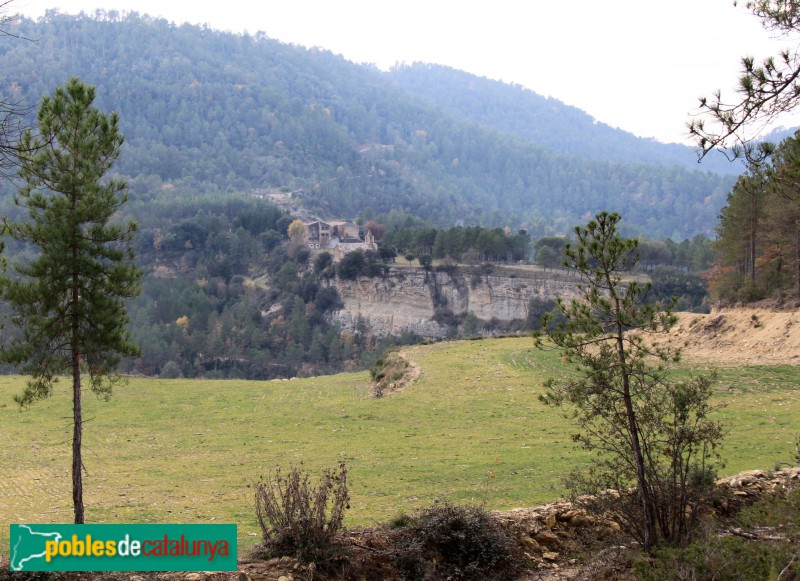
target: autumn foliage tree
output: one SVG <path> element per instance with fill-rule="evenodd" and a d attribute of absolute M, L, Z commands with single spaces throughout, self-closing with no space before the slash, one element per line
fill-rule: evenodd
<path fill-rule="evenodd" d="M 307 227 L 303 221 L 299 219 L 295 219 L 288 227 L 288 234 L 289 238 L 293 241 L 301 241 L 306 235 L 307 231 Z"/>

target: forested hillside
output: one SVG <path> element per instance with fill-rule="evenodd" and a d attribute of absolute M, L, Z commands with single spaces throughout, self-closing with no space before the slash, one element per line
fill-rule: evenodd
<path fill-rule="evenodd" d="M 743 164 L 730 161 L 719 152 L 714 152 L 698 164 L 697 151 L 692 147 L 676 144 L 663 144 L 654 140 L 642 139 L 620 129 L 614 128 L 578 109 L 564 104 L 555 99 L 544 97 L 519 85 L 511 85 L 479 77 L 444 66 L 421 63 L 394 67 L 389 74 L 393 82 L 406 90 L 466 119 L 533 142 L 560 153 L 591 159 L 628 163 L 642 163 L 666 166 L 675 165 L 688 170 L 702 170 L 725 174 L 739 174 Z"/>
<path fill-rule="evenodd" d="M 142 347 L 141 357 L 125 360 L 124 371 L 166 377 L 233 377 L 264 378 L 327 373 L 367 367 L 388 345 L 413 341 L 415 337 L 372 338 L 363 325 L 348 333 L 331 323 L 331 313 L 341 302 L 327 278 L 380 275 L 397 252 L 431 269 L 433 259 L 446 261 L 435 268 L 453 267 L 452 262 L 516 261 L 534 258 L 545 267 L 557 264 L 563 234 L 599 209 L 621 210 L 630 235 L 644 232 L 649 239 L 672 237 L 677 241 L 644 245 L 645 263 L 661 291 L 680 296 L 686 308 L 703 308 L 704 287 L 693 272 L 705 268 L 707 239 L 732 178 L 664 165 L 612 161 L 566 149 L 556 154 L 556 134 L 547 147 L 486 119 L 480 119 L 397 85 L 393 75 L 352 63 L 325 51 L 281 44 L 262 35 L 242 36 L 140 16 L 110 13 L 73 17 L 52 12 L 39 21 L 20 20 L 12 31 L 20 37 L 0 42 L 3 94 L 31 107 L 30 124 L 40 99 L 74 75 L 97 87 L 97 107 L 118 112 L 126 140 L 113 170 L 129 181 L 130 199 L 121 212 L 137 220 L 136 259 L 145 272 L 142 295 L 130 304 L 132 338 Z M 291 191 L 291 207 L 308 214 L 355 219 L 382 232 L 380 252 L 354 254 L 335 266 L 288 240 L 287 229 L 295 216 L 267 201 L 265 194 Z M 556 120 L 575 111 L 549 99 L 540 116 L 531 112 L 533 105 L 507 110 L 537 120 L 548 134 L 560 132 Z M 14 183 L 0 181 L 0 212 L 15 219 Z M 490 99 L 496 90 L 500 110 L 517 88 L 492 83 L 480 99 Z M 29 251 L 9 239 L 4 255 L 13 263 Z M 588 143 L 602 139 L 603 132 L 585 135 Z M 538 315 L 519 324 L 538 325 Z M 555 235 L 533 246 L 533 241 L 546 234 Z M 581 134 L 564 128 L 570 140 Z M 453 72 L 442 69 L 442 83 Z"/>
<path fill-rule="evenodd" d="M 800 132 L 782 141 L 768 159 L 759 163 L 751 163 L 747 171 L 740 176 L 727 199 L 727 205 L 723 208 L 717 229 L 718 239 L 717 245 L 718 261 L 710 280 L 712 294 L 717 300 L 745 303 L 768 299 L 781 303 L 790 298 L 797 302 L 800 291 Z"/>
<path fill-rule="evenodd" d="M 286 231 L 291 218 L 268 202 L 236 193 L 223 197 L 212 195 L 153 200 L 147 205 L 131 203 L 126 211 L 139 215 L 139 228 L 135 246 L 137 263 L 144 271 L 141 295 L 129 303 L 131 336 L 141 350 L 140 356 L 123 360 L 123 372 L 165 377 L 266 378 L 316 375 L 368 367 L 388 345 L 413 341 L 414 337 L 373 338 L 366 333 L 343 333 L 339 327 L 328 322 L 325 316 L 340 303 L 335 289 L 327 288 L 311 261 L 308 250 L 287 244 Z M 25 261 L 29 250 L 8 238 L 4 256 L 13 264 Z M 10 324 L 0 328 L 0 342 L 19 330 Z M 0 305 L 0 313 L 8 308 Z"/>
<path fill-rule="evenodd" d="M 676 168 L 669 147 L 638 140 L 644 150 L 663 146 L 665 164 L 643 163 L 629 142 L 623 147 L 606 138 L 607 127 L 592 124 L 586 127 L 585 142 L 621 151 L 605 160 L 575 148 L 558 146 L 559 140 L 579 141 L 584 132 L 560 127 L 556 119 L 568 119 L 575 110 L 553 100 L 543 101 L 540 115 L 531 114 L 533 103 L 518 110 L 526 119 L 507 119 L 505 127 L 486 119 L 466 119 L 454 103 L 435 106 L 399 87 L 390 75 L 321 50 L 281 44 L 262 35 L 243 36 L 131 14 L 107 13 L 73 17 L 51 12 L 39 21 L 20 20 L 13 32 L 36 42 L 4 40 L 0 48 L 4 93 L 35 107 L 42 96 L 74 75 L 97 87 L 100 108 L 119 111 L 127 142 L 117 170 L 132 180 L 132 189 L 139 201 L 212 192 L 249 192 L 271 188 L 290 188 L 297 202 L 323 217 L 353 216 L 363 211 L 379 214 L 394 209 L 423 217 L 434 225 L 447 226 L 459 221 L 526 229 L 532 236 L 564 232 L 598 210 L 622 211 L 632 231 L 679 239 L 710 232 L 733 178 Z M 527 134 L 510 135 L 509 126 L 541 126 L 537 145 Z M 481 88 L 483 99 L 493 98 L 492 92 Z M 432 74 L 450 74 L 434 68 Z"/>

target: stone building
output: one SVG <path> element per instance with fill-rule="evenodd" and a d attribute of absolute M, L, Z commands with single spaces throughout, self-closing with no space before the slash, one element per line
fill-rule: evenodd
<path fill-rule="evenodd" d="M 347 253 L 357 249 L 366 250 L 378 250 L 372 231 L 367 231 L 363 239 L 361 238 L 358 225 L 352 222 L 342 221 L 325 222 L 321 221 L 305 222 L 306 229 L 305 244 L 312 250 L 320 252 L 326 251 L 331 253 L 335 262 L 340 261 Z"/>

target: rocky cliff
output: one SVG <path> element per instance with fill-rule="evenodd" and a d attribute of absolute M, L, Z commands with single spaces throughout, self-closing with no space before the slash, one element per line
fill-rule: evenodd
<path fill-rule="evenodd" d="M 360 324 L 376 335 L 399 334 L 408 331 L 427 338 L 445 338 L 465 316 L 471 313 L 481 321 L 505 323 L 526 320 L 532 300 L 553 300 L 558 296 L 569 299 L 577 296 L 578 277 L 573 273 L 558 269 L 494 267 L 490 272 L 480 268 L 461 268 L 427 272 L 420 268 L 391 268 L 385 276 L 352 280 L 333 279 L 330 284 L 338 289 L 344 307 L 332 315 L 333 320 L 346 329 L 353 330 Z"/>

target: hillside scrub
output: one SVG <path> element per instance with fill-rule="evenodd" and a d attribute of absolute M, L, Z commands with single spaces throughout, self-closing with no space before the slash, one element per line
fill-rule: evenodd
<path fill-rule="evenodd" d="M 370 375 L 373 382 L 372 387 L 373 392 L 376 397 L 380 398 L 402 387 L 412 380 L 418 375 L 419 371 L 418 367 L 408 360 L 407 356 L 395 349 L 390 349 L 370 368 Z"/>

